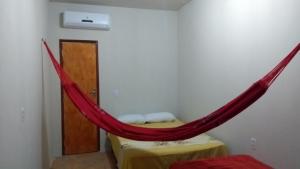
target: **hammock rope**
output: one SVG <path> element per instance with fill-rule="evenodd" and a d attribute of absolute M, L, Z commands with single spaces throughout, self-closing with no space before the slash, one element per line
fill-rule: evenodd
<path fill-rule="evenodd" d="M 74 104 L 84 116 L 98 127 L 103 129 L 115 135 L 135 140 L 146 141 L 163 141 L 184 140 L 198 135 L 208 131 L 224 123 L 237 115 L 256 101 L 265 94 L 265 93 L 272 84 L 294 57 L 300 49 L 300 43 L 275 67 L 267 74 L 262 78 L 256 82 L 240 95 L 229 102 L 225 105 L 208 115 L 201 118 L 177 127 L 169 128 L 146 128 L 133 126 L 119 121 L 99 106 L 85 94 L 80 89 L 69 77 L 64 71 L 54 56 L 47 43 L 43 40 L 44 45 L 59 77 L 64 90 Z"/>

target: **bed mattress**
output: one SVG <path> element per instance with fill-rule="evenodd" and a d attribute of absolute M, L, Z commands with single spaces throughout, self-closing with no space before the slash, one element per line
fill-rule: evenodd
<path fill-rule="evenodd" d="M 246 155 L 235 155 L 237 156 L 232 156 L 219 158 L 215 158 L 198 160 L 182 162 L 177 162 L 173 164 L 170 168 L 171 169 L 210 169 L 214 168 L 219 169 L 271 169 L 273 168 L 257 160 L 250 156 Z"/>
<path fill-rule="evenodd" d="M 108 138 L 110 139 L 112 147 L 113 152 L 117 160 L 117 164 L 119 169 L 168 169 L 172 163 L 177 161 L 190 160 L 202 158 L 223 156 L 227 155 L 227 149 L 225 145 L 220 141 L 213 138 L 206 134 L 203 134 L 190 139 L 177 141 L 158 142 L 138 141 L 131 140 L 120 137 L 110 134 L 108 134 Z M 183 124 L 181 121 L 177 120 L 173 122 L 151 123 L 138 126 L 157 128 L 161 128 L 174 127 Z"/>

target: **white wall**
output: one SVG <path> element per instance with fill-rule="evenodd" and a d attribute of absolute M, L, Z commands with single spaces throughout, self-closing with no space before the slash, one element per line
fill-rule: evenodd
<path fill-rule="evenodd" d="M 181 117 L 188 121 L 205 115 L 214 110 L 236 96 L 269 70 L 300 41 L 300 1 L 296 0 L 227 0 L 223 1 L 215 0 L 194 0 L 182 8 L 179 13 L 179 98 Z M 248 153 L 269 164 L 276 168 L 294 169 L 300 167 L 299 155 L 300 151 L 300 134 L 298 130 L 300 126 L 300 92 L 300 82 L 299 78 L 300 66 L 300 55 L 298 55 L 265 96 L 251 107 L 232 120 L 212 131 L 211 133 L 225 141 L 233 153 Z M 250 137 L 255 137 L 257 142 L 256 152 L 250 148 Z"/>
<path fill-rule="evenodd" d="M 99 44 L 100 91 L 100 98 L 101 106 L 112 114 L 117 115 L 121 113 L 145 113 L 159 111 L 168 111 L 177 113 L 177 74 L 177 57 L 178 53 L 177 46 L 177 12 L 169 11 L 150 10 L 127 8 L 97 6 L 57 3 L 50 3 L 49 9 L 48 26 L 49 44 L 54 51 L 57 57 L 59 52 L 59 39 L 77 39 L 98 40 Z M 45 82 L 46 92 L 46 108 L 49 117 L 50 149 L 53 157 L 61 155 L 61 122 L 60 99 L 60 88 L 58 80 L 48 59 L 44 70 L 49 72 L 45 74 L 47 81 Z M 111 31 L 80 30 L 76 29 L 64 29 L 60 27 L 60 15 L 64 10 L 69 10 L 93 12 L 107 13 L 111 15 L 112 21 L 112 27 Z M 103 150 L 105 136 L 101 136 L 101 149 Z M 119 90 L 119 96 L 114 96 L 112 92 L 116 89 Z"/>
<path fill-rule="evenodd" d="M 47 0 L 10 0 L 6 1 L 0 1 L 0 20 L 1 24 L 0 31 L 0 78 L 1 76 L 0 86 L 0 169 L 41 169 L 42 167 L 42 136 L 42 100 L 42 68 L 41 45 L 41 39 L 46 33 L 45 21 L 47 12 Z M 20 113 L 22 108 L 24 108 L 24 114 Z"/>

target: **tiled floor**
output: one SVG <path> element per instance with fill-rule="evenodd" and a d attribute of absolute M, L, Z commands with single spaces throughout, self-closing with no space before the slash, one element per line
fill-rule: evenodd
<path fill-rule="evenodd" d="M 52 169 L 116 169 L 112 155 L 111 155 L 104 153 L 96 152 L 98 153 L 94 153 L 79 155 L 65 156 L 57 159 L 53 162 Z"/>

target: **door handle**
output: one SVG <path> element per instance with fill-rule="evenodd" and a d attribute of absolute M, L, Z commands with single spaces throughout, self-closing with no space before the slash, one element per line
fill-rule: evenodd
<path fill-rule="evenodd" d="M 97 95 L 97 90 L 95 89 L 93 89 L 89 94 L 92 96 L 96 97 Z"/>

